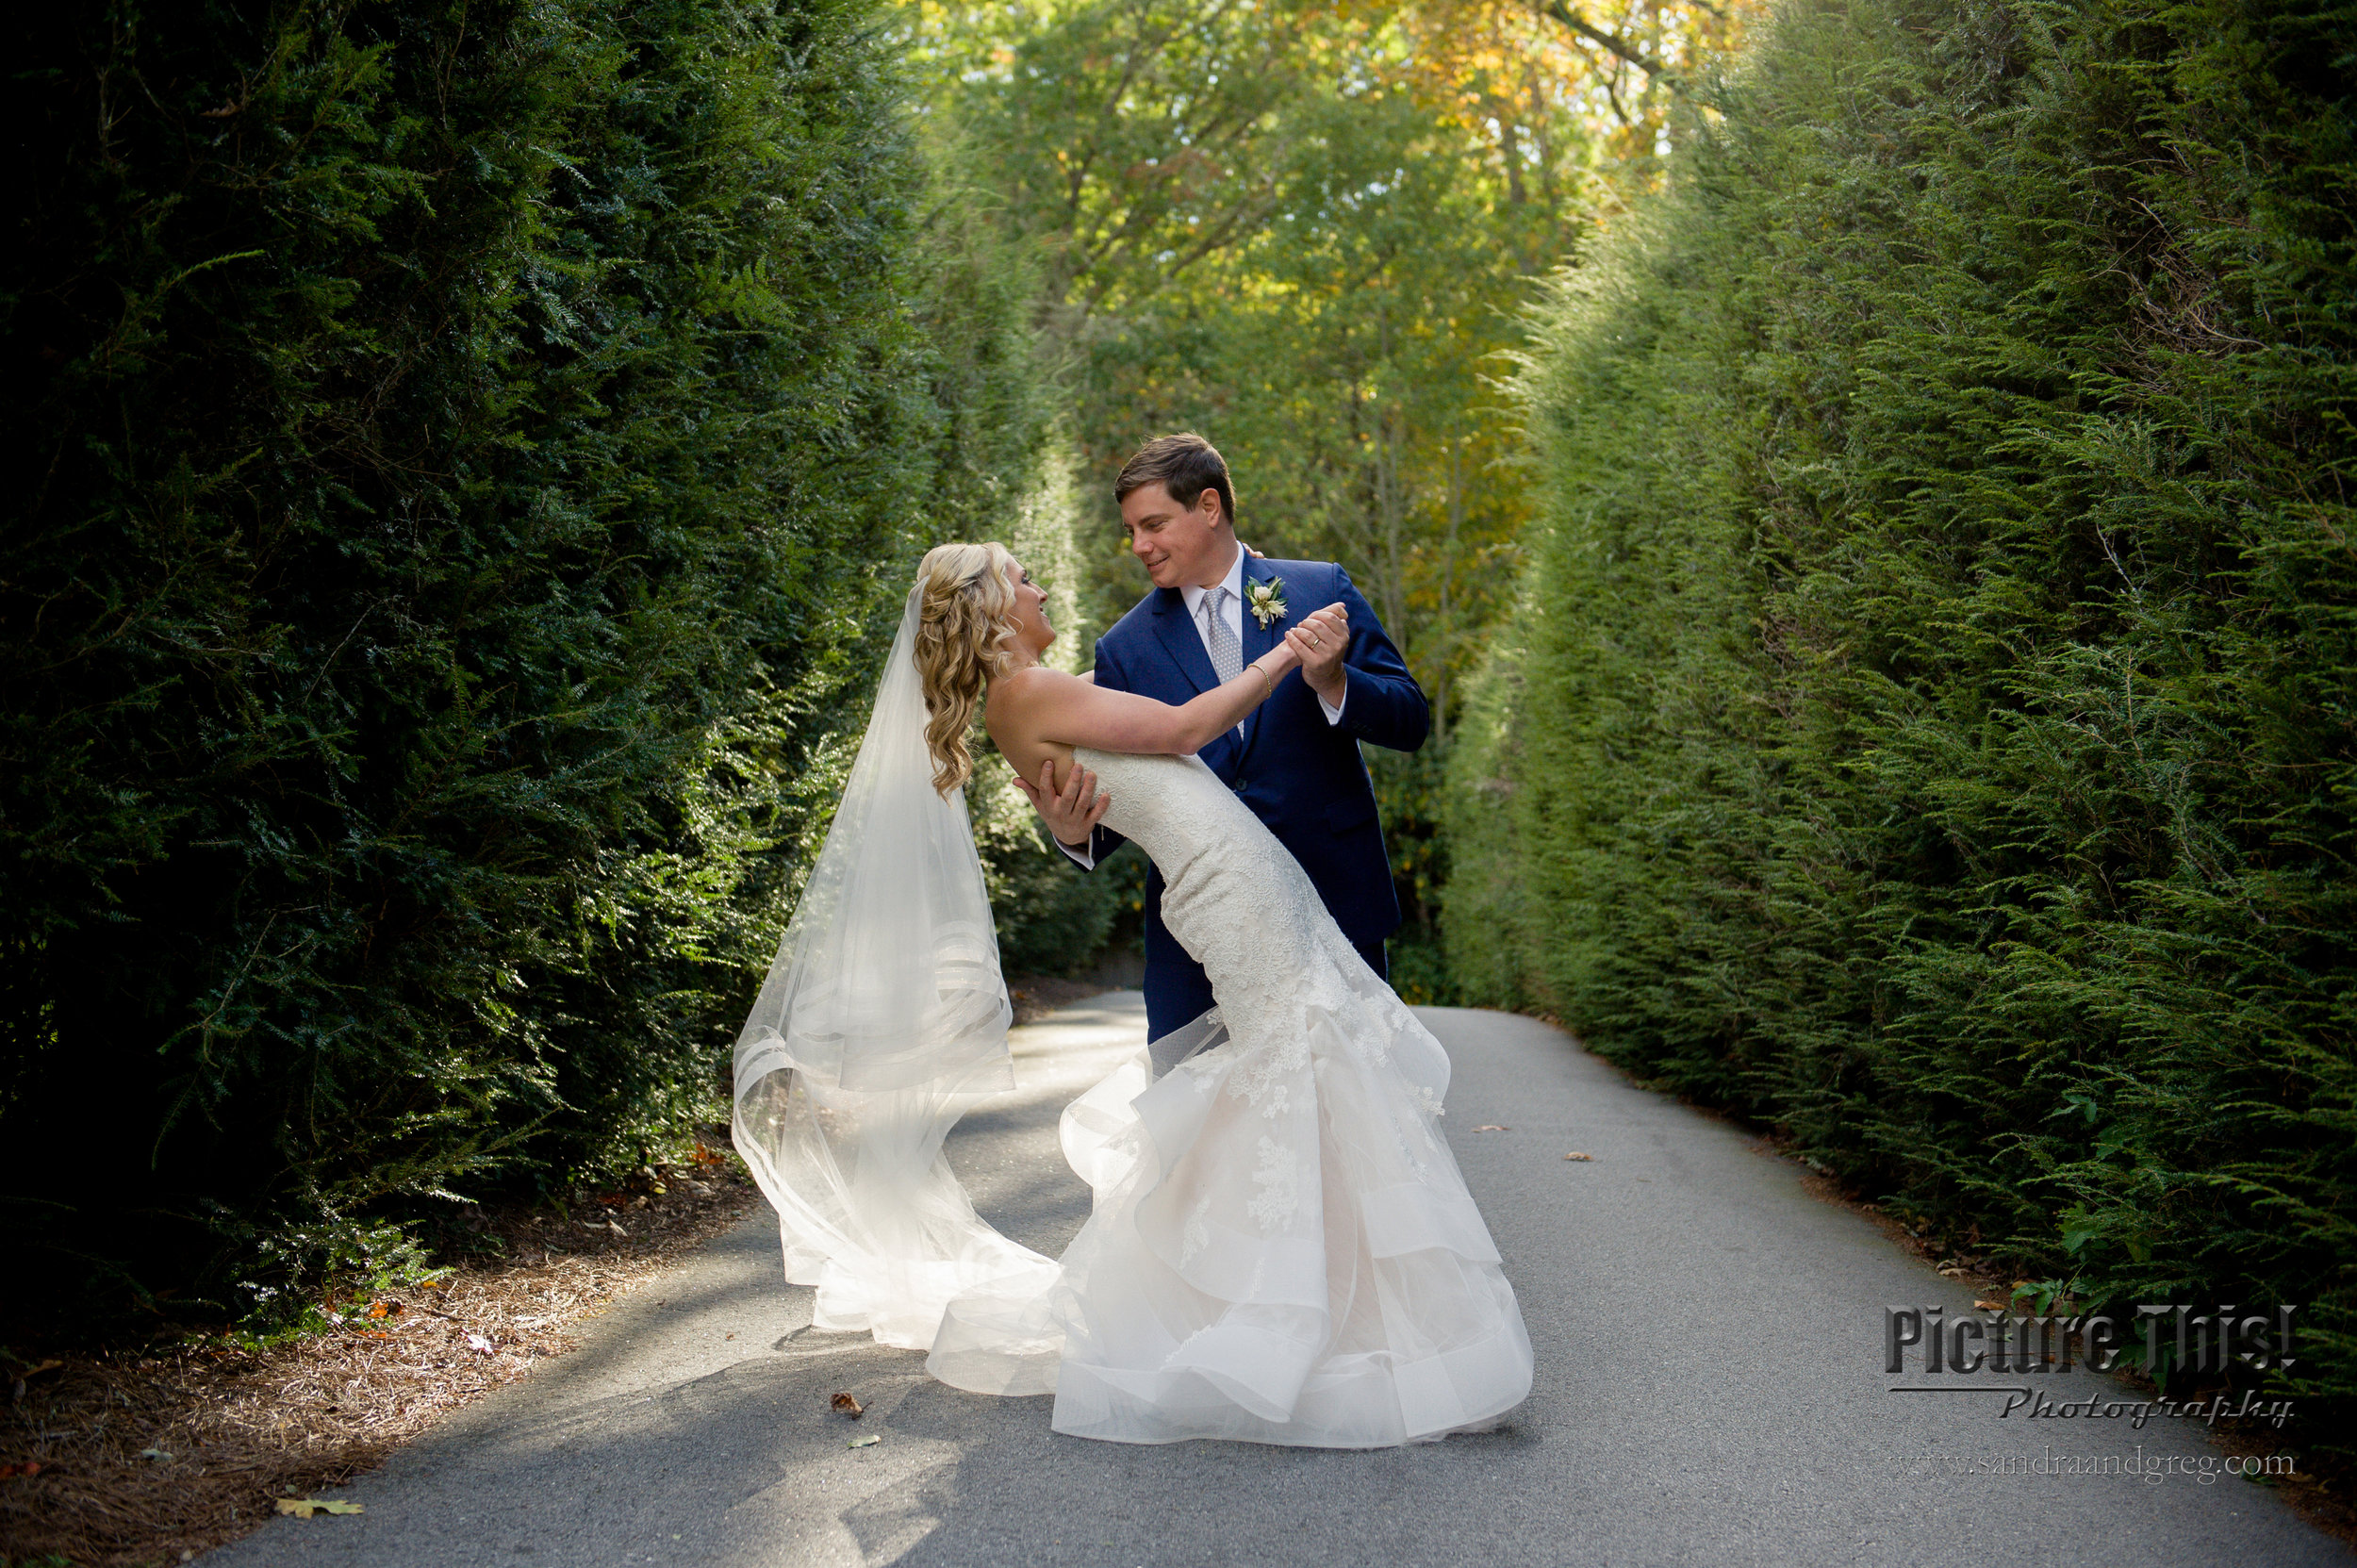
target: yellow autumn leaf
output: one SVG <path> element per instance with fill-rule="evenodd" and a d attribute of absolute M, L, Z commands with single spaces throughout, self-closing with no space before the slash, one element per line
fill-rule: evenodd
<path fill-rule="evenodd" d="M 363 1505 L 338 1500 L 309 1498 L 278 1498 L 274 1505 L 278 1513 L 308 1519 L 321 1512 L 332 1514 L 356 1515 L 364 1512 Z"/>

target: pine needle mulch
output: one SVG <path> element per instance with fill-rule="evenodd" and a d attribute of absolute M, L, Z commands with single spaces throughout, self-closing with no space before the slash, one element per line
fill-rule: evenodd
<path fill-rule="evenodd" d="M 179 1562 L 246 1533 L 273 1515 L 278 1498 L 305 1498 L 368 1470 L 447 1413 L 572 1347 L 567 1329 L 754 1211 L 760 1197 L 732 1160 L 693 1170 L 666 1168 L 561 1213 L 519 1210 L 485 1218 L 476 1252 L 438 1284 L 337 1303 L 342 1322 L 329 1331 L 253 1352 L 213 1336 L 129 1351 L 48 1350 L 0 1366 L 0 1564 L 72 1563 L 80 1568 L 135 1568 Z"/>
<path fill-rule="evenodd" d="M 254 1352 L 211 1336 L 123 1351 L 0 1349 L 0 1567 L 69 1563 L 78 1568 L 141 1568 L 182 1561 L 248 1532 L 274 1515 L 278 1499 L 305 1497 L 359 1476 L 449 1412 L 573 1346 L 567 1329 L 753 1212 L 762 1200 L 734 1158 L 708 1153 L 697 1165 L 647 1170 L 622 1188 L 586 1197 L 567 1214 L 519 1209 L 486 1213 L 472 1250 L 441 1283 L 337 1303 L 343 1321 L 331 1331 Z M 1009 980 L 1018 1024 L 1104 990 L 1093 982 L 1023 975 Z"/>

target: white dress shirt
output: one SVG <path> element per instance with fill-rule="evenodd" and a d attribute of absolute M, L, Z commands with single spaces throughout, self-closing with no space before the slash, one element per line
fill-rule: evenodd
<path fill-rule="evenodd" d="M 1180 590 L 1190 620 L 1209 655 L 1211 652 L 1203 607 L 1213 587 L 1224 586 L 1229 591 L 1222 605 L 1222 618 L 1241 648 L 1244 612 L 1244 571 L 1246 553 L 1240 543 L 1223 583 L 1208 587 L 1194 584 L 1182 585 Z M 1094 868 L 1093 834 L 1090 844 L 1076 848 L 1057 840 L 1057 847 L 1084 867 Z M 1346 678 L 1343 703 L 1328 703 L 1321 692 L 1316 694 L 1328 725 L 1340 724 L 1348 695 Z"/>
<path fill-rule="evenodd" d="M 1236 635 L 1240 650 L 1242 639 L 1244 567 L 1247 553 L 1239 544 L 1226 576 L 1218 586 L 1225 587 L 1229 595 L 1224 602 L 1223 617 L 1230 632 Z M 1189 618 L 1205 644 L 1207 654 L 1211 652 L 1202 605 L 1212 590 L 1197 584 L 1184 584 L 1180 590 Z"/>

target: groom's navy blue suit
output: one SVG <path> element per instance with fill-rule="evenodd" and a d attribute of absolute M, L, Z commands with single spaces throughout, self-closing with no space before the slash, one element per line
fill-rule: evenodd
<path fill-rule="evenodd" d="M 1273 649 L 1292 622 L 1335 602 L 1345 605 L 1350 628 L 1343 716 L 1333 724 L 1297 669 L 1241 726 L 1200 751 L 1200 759 L 1243 800 L 1305 869 L 1341 929 L 1380 975 L 1387 972 L 1382 943 L 1401 920 L 1371 782 L 1357 747 L 1361 739 L 1406 752 L 1419 748 L 1429 731 L 1429 710 L 1425 696 L 1371 609 L 1341 567 L 1330 563 L 1263 559 L 1246 554 L 1244 570 L 1248 607 L 1250 584 L 1281 578 L 1286 617 L 1262 628 L 1247 608 L 1243 619 L 1241 655 L 1245 664 Z M 1095 683 L 1178 704 L 1219 684 L 1180 590 L 1163 587 L 1148 595 L 1096 644 Z M 1149 872 L 1145 909 L 1148 1030 L 1156 1039 L 1194 1019 L 1215 1001 L 1203 969 L 1170 934 L 1161 918 L 1162 876 Z M 1100 825 L 1090 846 L 1098 863 L 1124 840 Z"/>

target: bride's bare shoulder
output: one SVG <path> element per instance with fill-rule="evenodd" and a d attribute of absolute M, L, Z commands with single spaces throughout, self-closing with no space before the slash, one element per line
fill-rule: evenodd
<path fill-rule="evenodd" d="M 985 716 L 994 724 L 1036 722 L 1038 718 L 1056 709 L 1063 701 L 1087 688 L 1080 680 L 1066 672 L 1034 665 L 993 680 L 986 695 Z"/>
<path fill-rule="evenodd" d="M 1079 677 L 1047 667 L 1034 665 L 1000 677 L 992 683 L 991 695 L 994 699 L 1003 696 L 1026 701 L 1052 696 L 1060 691 L 1070 691 L 1089 683 L 1089 676 Z"/>

